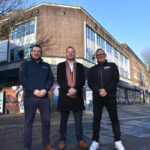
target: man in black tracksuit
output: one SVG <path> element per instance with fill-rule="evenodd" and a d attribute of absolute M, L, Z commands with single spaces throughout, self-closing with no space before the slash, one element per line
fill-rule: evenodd
<path fill-rule="evenodd" d="M 99 148 L 99 140 L 100 122 L 102 114 L 103 107 L 105 106 L 109 114 L 110 119 L 112 123 L 112 127 L 114 135 L 115 144 L 115 148 L 116 148 L 119 150 L 124 150 L 120 137 L 121 135 L 120 131 L 120 127 L 118 117 L 117 111 L 116 92 L 116 87 L 119 80 L 119 74 L 118 69 L 115 63 L 108 63 L 106 59 L 106 55 L 104 51 L 105 50 L 99 49 L 96 52 L 96 57 L 98 64 L 91 68 L 90 68 L 88 76 L 88 83 L 89 87 L 93 90 L 93 111 L 94 115 L 93 120 L 93 135 L 92 139 L 93 141 L 90 147 L 90 150 L 95 150 Z"/>
<path fill-rule="evenodd" d="M 25 113 L 24 134 L 24 144 L 25 150 L 29 150 L 31 149 L 32 139 L 32 128 L 37 107 L 39 109 L 41 117 L 42 127 L 42 134 L 43 150 L 54 150 L 50 144 L 49 145 L 50 123 L 50 100 L 48 96 L 48 92 L 52 86 L 54 81 L 54 78 L 51 70 L 50 65 L 42 61 L 41 57 L 42 51 L 41 47 L 39 45 L 35 45 L 32 47 L 31 56 L 32 56 L 31 60 L 24 61 L 21 65 L 20 67 L 19 74 L 19 78 L 20 82 L 23 86 L 24 90 L 24 103 Z"/>

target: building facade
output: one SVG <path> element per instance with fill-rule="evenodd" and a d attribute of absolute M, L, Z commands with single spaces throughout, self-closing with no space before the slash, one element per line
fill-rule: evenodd
<path fill-rule="evenodd" d="M 109 33 L 87 12 L 81 7 L 75 6 L 63 5 L 48 3 L 40 3 L 40 4 L 30 8 L 22 12 L 20 12 L 19 16 L 21 19 L 16 20 L 16 24 L 12 28 L 8 38 L 0 42 L 0 51 L 3 52 L 3 56 L 0 57 L 0 70 L 1 76 L 0 83 L 0 87 L 19 85 L 17 73 L 18 73 L 18 69 L 21 62 L 26 59 L 30 59 L 30 54 L 31 46 L 37 43 L 41 45 L 43 50 L 43 59 L 52 65 L 52 69 L 56 77 L 56 68 L 58 63 L 65 60 L 65 51 L 68 46 L 72 46 L 75 48 L 77 61 L 82 63 L 87 69 L 92 66 L 96 63 L 95 52 L 97 48 L 103 48 L 107 54 L 108 61 L 115 62 L 118 67 L 120 74 L 120 81 L 119 86 L 123 88 L 128 88 L 134 90 L 141 91 L 150 90 L 150 75 L 143 63 L 130 48 L 127 44 L 121 44 Z M 0 25 L 6 23 L 9 19 L 5 18 L 4 20 L 1 20 Z"/>

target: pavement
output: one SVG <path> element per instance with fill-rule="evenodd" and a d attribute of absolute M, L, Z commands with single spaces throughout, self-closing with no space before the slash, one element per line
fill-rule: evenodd
<path fill-rule="evenodd" d="M 122 135 L 122 141 L 124 145 L 126 150 L 150 150 L 150 113 L 150 104 L 135 104 L 133 105 L 118 105 L 118 111 L 121 129 Z M 24 150 L 23 143 L 23 133 L 24 127 L 23 129 L 24 115 L 22 114 L 5 114 L 0 116 L 0 150 Z M 103 110 L 103 115 L 101 123 L 100 142 L 100 150 L 114 150 L 114 143 L 112 130 L 110 121 L 106 109 Z M 50 135 L 51 141 L 50 143 L 58 150 L 59 138 L 59 132 L 60 116 L 58 112 L 51 114 L 51 133 Z M 67 146 L 66 150 L 81 150 L 76 144 L 76 139 L 74 127 L 74 122 L 72 112 L 69 117 L 68 123 L 67 138 Z M 33 135 L 32 150 L 42 150 L 41 128 L 40 115 L 36 115 L 33 128 Z M 92 130 L 92 119 L 93 115 L 91 111 L 88 111 L 83 113 L 83 125 L 84 141 L 89 145 L 91 144 Z"/>

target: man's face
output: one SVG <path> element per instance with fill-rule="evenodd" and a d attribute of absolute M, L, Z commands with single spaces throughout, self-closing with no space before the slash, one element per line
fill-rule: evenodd
<path fill-rule="evenodd" d="M 38 47 L 33 47 L 31 53 L 32 58 L 36 60 L 40 59 L 41 57 L 41 49 Z"/>
<path fill-rule="evenodd" d="M 106 55 L 102 50 L 98 50 L 96 54 L 96 58 L 99 63 L 102 63 L 106 61 Z"/>
<path fill-rule="evenodd" d="M 75 56 L 75 52 L 72 48 L 68 48 L 66 52 L 66 56 L 67 60 L 74 60 Z"/>

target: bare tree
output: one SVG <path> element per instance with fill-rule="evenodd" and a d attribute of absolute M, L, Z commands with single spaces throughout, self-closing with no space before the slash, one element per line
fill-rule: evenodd
<path fill-rule="evenodd" d="M 14 10 L 21 9 L 25 8 L 23 6 L 23 4 L 24 4 L 28 1 L 26 0 L 0 0 L 0 15 L 1 17 L 6 14 Z"/>
<path fill-rule="evenodd" d="M 9 34 L 11 30 L 11 28 L 13 28 L 16 23 L 21 20 L 22 16 L 21 14 L 23 10 L 30 6 L 34 5 L 30 3 L 29 4 L 30 0 L 0 0 L 0 40 L 7 39 L 8 39 Z"/>
<path fill-rule="evenodd" d="M 8 39 L 10 31 L 12 30 L 10 29 L 14 27 L 13 26 L 17 23 L 20 18 L 20 15 L 21 11 L 19 10 L 15 10 L 17 11 L 13 11 L 7 14 L 8 15 L 3 15 L 6 17 L 2 17 L 4 18 L 0 20 L 0 40 L 7 39 Z"/>
<path fill-rule="evenodd" d="M 0 16 L 2 16 L 13 10 L 17 9 L 18 5 L 19 7 L 21 3 L 21 0 L 0 0 Z"/>
<path fill-rule="evenodd" d="M 150 72 L 150 48 L 147 48 L 143 50 L 141 54 L 144 62 L 147 67 L 148 67 L 148 68 Z"/>

